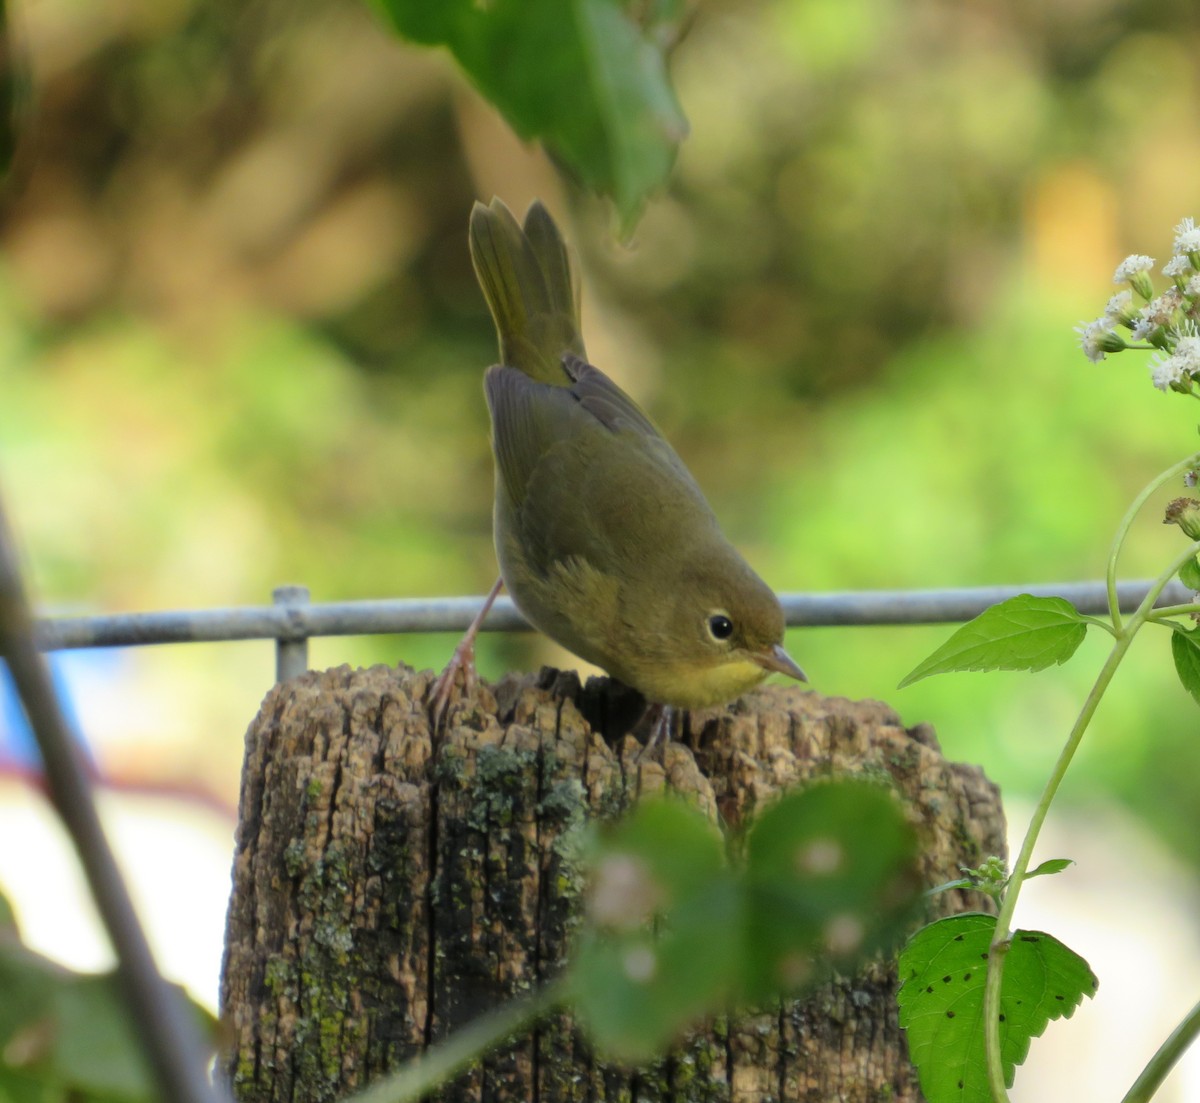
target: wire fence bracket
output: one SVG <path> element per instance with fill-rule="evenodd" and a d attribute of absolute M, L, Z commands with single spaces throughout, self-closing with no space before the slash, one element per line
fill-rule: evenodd
<path fill-rule="evenodd" d="M 310 603 L 310 592 L 308 587 L 300 585 L 284 585 L 275 588 L 272 593 L 273 605 L 285 610 L 288 615 L 288 623 L 294 630 L 294 634 L 280 634 L 276 639 L 276 683 L 282 683 L 300 675 L 309 668 L 309 635 L 306 624 L 305 612 Z"/>

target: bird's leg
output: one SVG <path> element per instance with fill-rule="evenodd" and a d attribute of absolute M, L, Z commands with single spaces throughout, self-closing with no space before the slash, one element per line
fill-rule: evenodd
<path fill-rule="evenodd" d="M 475 641 L 483 621 L 490 610 L 503 585 L 503 578 L 498 578 L 486 598 L 480 610 L 468 627 L 447 665 L 436 682 L 430 697 L 430 713 L 434 731 L 441 729 L 447 713 L 459 672 L 463 674 L 463 692 L 468 695 L 477 681 L 474 649 Z"/>
<path fill-rule="evenodd" d="M 668 705 L 655 703 L 650 706 L 649 714 L 657 713 L 647 741 L 637 759 L 638 764 L 653 751 L 660 741 L 665 740 L 669 742 L 671 737 L 671 729 L 676 710 Z"/>

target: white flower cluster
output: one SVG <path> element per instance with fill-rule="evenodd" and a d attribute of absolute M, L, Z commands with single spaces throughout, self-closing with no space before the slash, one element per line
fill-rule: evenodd
<path fill-rule="evenodd" d="M 1175 229 L 1173 256 L 1161 270 L 1173 283 L 1156 297 L 1150 273 L 1156 262 L 1147 255 L 1130 255 L 1116 268 L 1113 282 L 1130 286 L 1111 297 L 1101 318 L 1076 326 L 1081 349 L 1090 361 L 1098 362 L 1111 353 L 1137 347 L 1158 349 L 1150 364 L 1151 379 L 1156 388 L 1200 395 L 1200 230 L 1191 218 L 1184 218 Z M 1130 344 L 1117 328 L 1125 327 L 1133 341 L 1146 344 Z M 1136 299 L 1145 304 L 1137 307 Z"/>

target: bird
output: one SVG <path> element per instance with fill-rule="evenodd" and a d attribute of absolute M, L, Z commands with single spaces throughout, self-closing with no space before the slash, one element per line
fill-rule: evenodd
<path fill-rule="evenodd" d="M 567 245 L 543 203 L 534 200 L 521 224 L 499 198 L 475 203 L 469 222 L 470 257 L 499 336 L 499 362 L 487 369 L 484 380 L 495 469 L 493 535 L 501 576 L 434 691 L 435 709 L 444 714 L 457 666 L 472 670 L 474 633 L 503 584 L 526 619 L 543 634 L 637 691 L 668 718 L 671 710 L 703 708 L 729 702 L 776 672 L 804 682 L 808 678 L 783 647 L 785 620 L 778 598 L 724 535 L 709 503 L 681 458 L 634 400 L 586 357 L 580 322 L 580 289 Z"/>

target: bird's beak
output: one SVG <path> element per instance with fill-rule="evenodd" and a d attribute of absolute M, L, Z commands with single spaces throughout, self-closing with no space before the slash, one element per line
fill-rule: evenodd
<path fill-rule="evenodd" d="M 776 644 L 769 651 L 756 653 L 751 656 L 753 661 L 769 672 L 780 673 L 802 682 L 808 681 L 804 672 L 785 650 L 782 645 Z"/>

